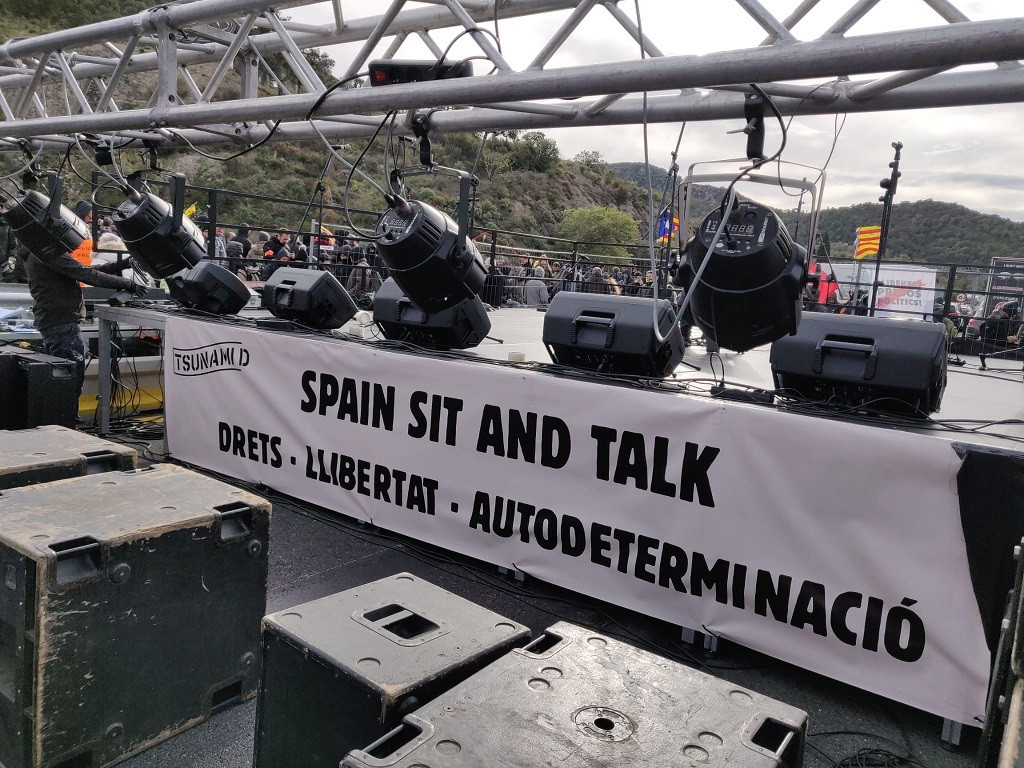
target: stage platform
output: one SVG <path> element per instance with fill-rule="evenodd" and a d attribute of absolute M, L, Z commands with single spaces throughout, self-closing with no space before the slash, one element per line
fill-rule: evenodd
<path fill-rule="evenodd" d="M 943 719 L 724 641 L 714 655 L 681 643 L 681 628 L 529 578 L 520 581 L 496 567 L 343 517 L 336 512 L 270 493 L 274 508 L 271 534 L 268 614 L 402 571 L 408 571 L 525 624 L 536 632 L 562 619 L 589 626 L 806 710 L 810 717 L 810 746 L 804 759 L 807 767 L 830 768 L 864 748 L 887 750 L 933 768 L 965 768 L 973 763 L 979 731 L 965 727 L 961 749 L 949 752 L 940 741 Z M 209 721 L 122 764 L 131 768 L 251 766 L 255 703 L 250 701 L 218 714 Z M 949 383 L 938 420 L 1020 420 L 1024 415 L 1020 364 L 990 362 L 1008 370 L 981 372 L 977 358 L 967 358 L 967 366 L 950 368 Z M 675 376 L 698 384 L 716 379 L 772 389 L 767 347 L 741 355 L 727 351 L 712 358 L 699 343 L 688 348 L 685 360 L 700 367 L 699 372 L 680 366 Z M 522 352 L 528 361 L 550 361 L 540 337 L 544 314 L 527 308 L 492 312 L 493 334 L 505 343 L 488 340 L 476 349 L 459 354 L 507 361 L 510 352 Z M 1024 437 L 1021 424 L 1005 424 L 992 429 L 1004 435 L 936 432 L 936 439 L 961 440 L 1015 449 L 1021 445 L 1011 438 Z M 595 406 L 602 409 L 615 407 L 615 388 L 595 389 Z M 827 440 L 829 419 L 823 417 L 823 440 Z"/>

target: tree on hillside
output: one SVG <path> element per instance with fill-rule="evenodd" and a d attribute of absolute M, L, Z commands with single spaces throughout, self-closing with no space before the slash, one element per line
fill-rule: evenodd
<path fill-rule="evenodd" d="M 593 243 L 617 243 L 632 244 L 638 240 L 638 229 L 637 222 L 624 213 L 614 208 L 602 207 L 578 208 L 566 210 L 559 228 L 559 236 L 578 242 Z M 593 245 L 585 248 L 589 252 L 615 257 L 624 257 L 629 255 L 624 247 L 615 245 Z"/>
<path fill-rule="evenodd" d="M 601 153 L 595 150 L 583 150 L 573 157 L 573 161 L 583 166 L 592 170 L 601 170 L 607 165 Z"/>
<path fill-rule="evenodd" d="M 557 144 L 540 132 L 535 131 L 526 133 L 511 142 L 511 169 L 518 170 L 540 172 L 548 172 L 556 169 L 560 161 L 560 154 Z"/>

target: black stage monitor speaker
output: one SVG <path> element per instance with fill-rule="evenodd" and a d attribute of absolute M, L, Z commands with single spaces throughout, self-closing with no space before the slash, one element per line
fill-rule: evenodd
<path fill-rule="evenodd" d="M 467 297 L 451 307 L 432 313 L 425 312 L 415 306 L 393 279 L 389 277 L 375 294 L 373 306 L 373 317 L 386 339 L 403 341 L 429 348 L 446 349 L 464 349 L 478 346 L 492 327 L 484 305 L 478 296 Z"/>
<path fill-rule="evenodd" d="M 251 297 L 249 289 L 241 279 L 227 269 L 209 261 L 202 261 L 197 266 L 168 278 L 169 293 L 177 301 L 187 307 L 218 315 L 236 314 L 247 305 Z"/>
<path fill-rule="evenodd" d="M 74 362 L 11 346 L 0 351 L 0 429 L 24 429 L 44 425 L 56 425 L 75 428 L 78 411 L 77 377 Z"/>
<path fill-rule="evenodd" d="M 664 377 L 672 373 L 683 357 L 684 345 L 679 326 L 673 320 L 671 304 L 666 300 L 659 300 L 657 309 L 659 329 L 664 341 L 660 343 L 655 334 L 652 299 L 646 298 L 568 292 L 562 291 L 553 298 L 545 315 L 543 330 L 543 340 L 553 360 L 558 364 L 585 370 L 655 377 Z"/>
<path fill-rule="evenodd" d="M 947 353 L 945 328 L 942 323 L 818 313 L 805 313 L 796 335 L 778 339 L 771 347 L 770 362 L 776 388 L 845 407 L 923 417 L 939 409 L 946 382 Z"/>
<path fill-rule="evenodd" d="M 267 309 L 276 317 L 297 322 L 306 326 L 322 329 L 340 328 L 356 314 L 357 308 L 351 297 L 335 276 L 329 272 L 294 268 L 281 268 L 276 271 L 265 284 L 262 296 L 262 306 Z"/>

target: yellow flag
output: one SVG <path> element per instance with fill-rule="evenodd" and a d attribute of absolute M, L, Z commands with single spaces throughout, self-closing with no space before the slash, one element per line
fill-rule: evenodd
<path fill-rule="evenodd" d="M 184 211 L 184 216 L 190 218 L 196 211 L 196 203 L 195 202 Z"/>
<path fill-rule="evenodd" d="M 880 244 L 881 226 L 865 226 L 857 228 L 857 235 L 855 249 L 855 258 L 859 260 L 877 254 Z"/>

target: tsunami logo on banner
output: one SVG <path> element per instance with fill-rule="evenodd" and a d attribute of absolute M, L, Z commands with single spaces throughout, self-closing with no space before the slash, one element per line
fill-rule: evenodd
<path fill-rule="evenodd" d="M 250 358 L 249 351 L 239 342 L 222 342 L 187 348 L 171 347 L 172 370 L 175 375 L 184 376 L 199 376 L 222 371 L 239 371 L 248 365 Z"/>
<path fill-rule="evenodd" d="M 990 659 L 968 565 L 954 481 L 961 461 L 947 442 L 932 437 L 834 422 L 735 403 L 622 387 L 484 363 L 405 353 L 353 341 L 279 333 L 173 316 L 167 320 L 166 417 L 169 450 L 180 459 L 268 487 L 373 524 L 687 627 L 699 628 L 803 667 L 962 723 L 983 717 Z M 809 478 L 828 477 L 828 502 Z M 827 428 L 830 450 L 809 451 Z"/>

